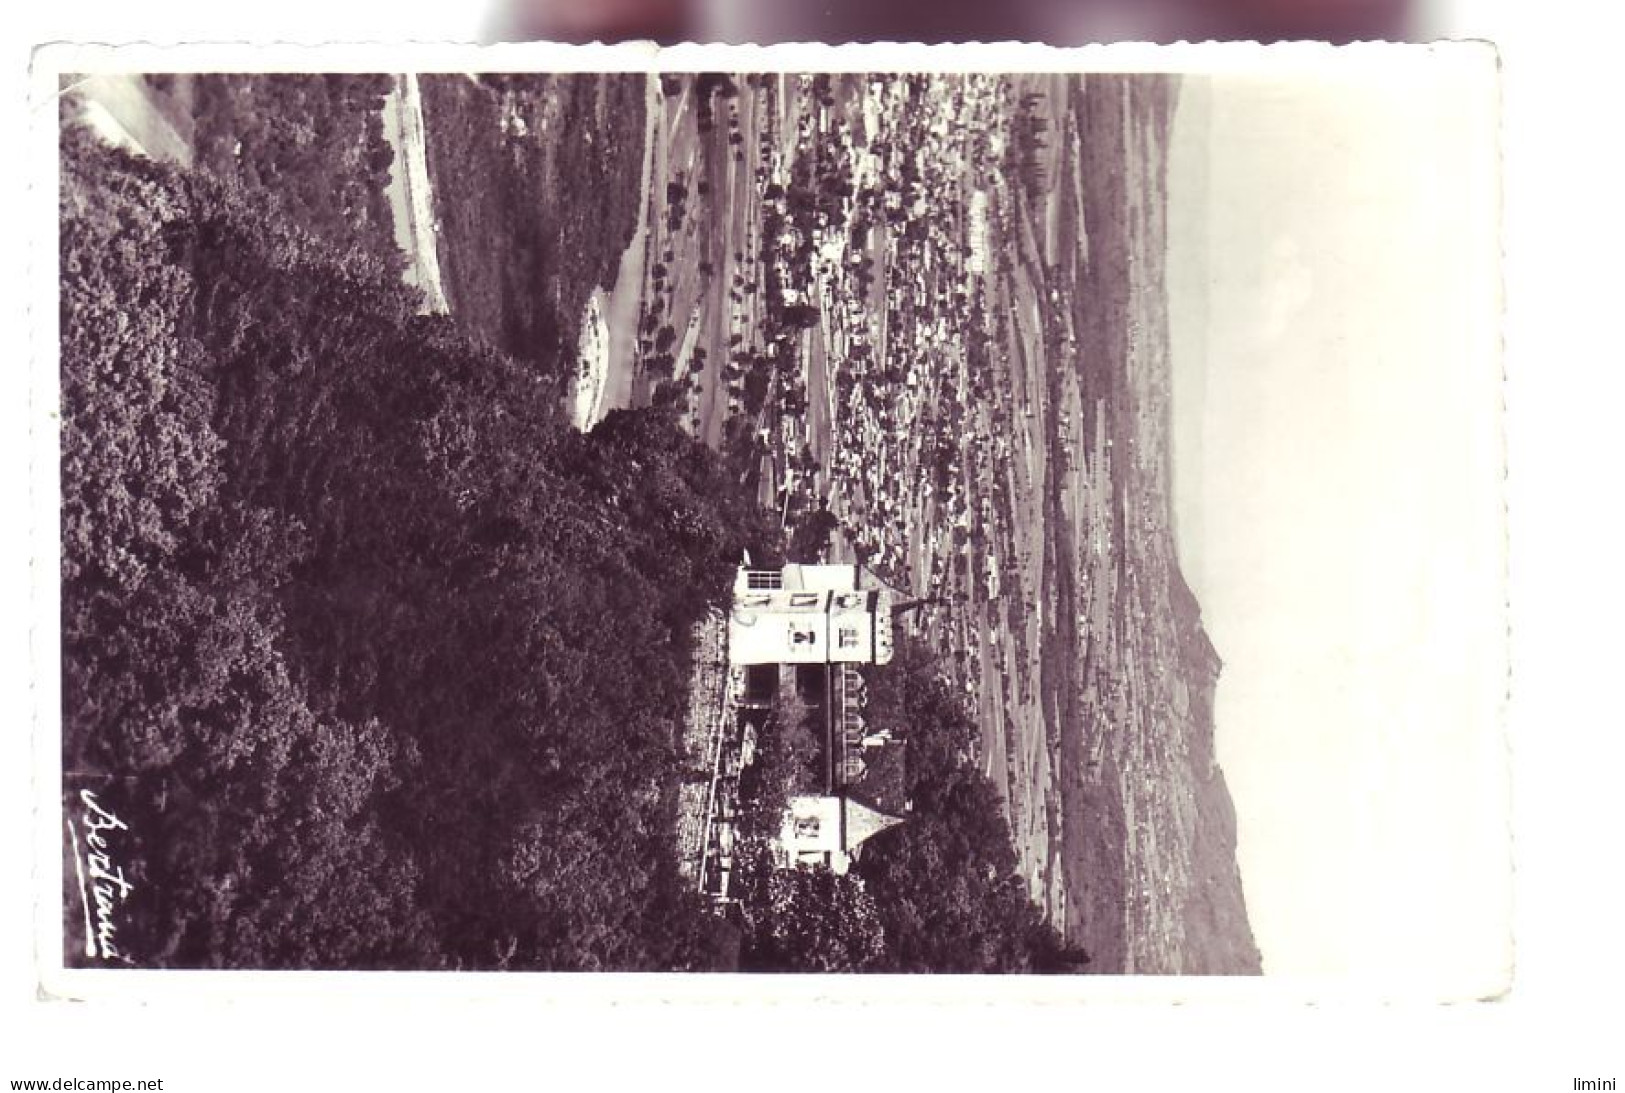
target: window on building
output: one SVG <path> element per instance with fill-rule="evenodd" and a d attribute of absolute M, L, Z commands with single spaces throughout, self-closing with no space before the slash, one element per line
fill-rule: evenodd
<path fill-rule="evenodd" d="M 774 590 L 782 587 L 782 575 L 780 571 L 757 570 L 750 570 L 747 574 L 747 584 L 750 589 L 761 589 Z"/>
<path fill-rule="evenodd" d="M 862 594 L 858 593 L 847 593 L 837 597 L 836 602 L 836 606 L 843 609 L 853 609 L 862 606 L 863 598 Z"/>
<path fill-rule="evenodd" d="M 859 634 L 856 628 L 843 627 L 838 630 L 838 648 L 845 649 L 854 649 L 858 647 L 859 641 Z"/>
<path fill-rule="evenodd" d="M 820 594 L 815 592 L 792 593 L 789 603 L 791 607 L 814 607 L 820 604 Z"/>
<path fill-rule="evenodd" d="M 771 602 L 771 596 L 763 594 L 740 596 L 738 600 L 739 605 L 743 607 L 756 608 L 764 608 L 770 606 Z"/>
<path fill-rule="evenodd" d="M 816 838 L 820 830 L 820 820 L 815 817 L 798 817 L 795 824 L 795 834 L 798 839 L 807 838 Z"/>

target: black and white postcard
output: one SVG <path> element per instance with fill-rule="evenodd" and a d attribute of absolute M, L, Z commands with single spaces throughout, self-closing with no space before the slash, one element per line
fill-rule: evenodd
<path fill-rule="evenodd" d="M 1037 990 L 1082 996 L 1113 983 L 1155 998 L 1225 988 L 1465 1000 L 1506 990 L 1512 958 L 1504 700 L 1507 693 L 1496 58 L 1487 45 L 1422 47 L 580 49 L 56 50 L 39 58 L 57 206 L 34 361 L 38 679 L 42 982 L 67 997 L 120 988 L 114 971 L 1052 973 Z"/>

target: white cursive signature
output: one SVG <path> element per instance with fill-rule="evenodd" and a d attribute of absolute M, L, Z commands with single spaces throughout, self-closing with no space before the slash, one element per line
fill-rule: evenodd
<path fill-rule="evenodd" d="M 118 949 L 115 940 L 117 929 L 114 913 L 117 906 L 127 900 L 135 885 L 125 877 L 122 866 L 115 866 L 111 857 L 108 833 L 128 830 L 127 825 L 98 802 L 92 791 L 80 790 L 80 798 L 87 810 L 79 817 L 88 853 L 80 854 L 78 833 L 73 823 L 69 825 L 82 904 L 84 910 L 86 955 L 93 958 L 131 963 L 130 959 Z"/>

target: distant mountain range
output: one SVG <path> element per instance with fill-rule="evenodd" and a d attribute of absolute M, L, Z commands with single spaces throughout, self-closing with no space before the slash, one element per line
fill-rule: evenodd
<path fill-rule="evenodd" d="M 1233 803 L 1215 753 L 1214 695 L 1221 669 L 1221 660 L 1202 626 L 1199 606 L 1177 565 L 1170 572 L 1170 599 L 1180 643 L 1179 672 L 1185 677 L 1190 695 L 1188 719 L 1189 763 L 1181 774 L 1187 780 L 1203 822 L 1195 827 L 1189 848 L 1191 872 L 1183 906 L 1186 939 L 1184 972 L 1252 975 L 1261 972 L 1261 958 L 1247 915 L 1237 860 L 1237 828 Z"/>
<path fill-rule="evenodd" d="M 1052 638 L 1073 648 L 1064 688 L 1077 698 L 1062 710 L 1061 852 L 1066 874 L 1065 924 L 1106 970 L 1125 972 L 1253 974 L 1261 971 L 1261 958 L 1248 922 L 1237 860 L 1235 811 L 1215 754 L 1214 696 L 1222 663 L 1202 624 L 1201 607 L 1186 574 L 1183 547 L 1200 528 L 1177 527 L 1176 474 L 1200 475 L 1201 359 L 1190 360 L 1191 346 L 1202 347 L 1206 211 L 1170 223 L 1170 171 L 1188 172 L 1173 185 L 1203 188 L 1205 87 L 1194 88 L 1194 116 L 1185 116 L 1178 163 L 1171 163 L 1175 107 L 1183 92 L 1169 80 L 1087 78 L 1071 105 L 1083 136 L 1081 166 L 1083 221 L 1089 225 L 1087 259 L 1075 269 L 1058 269 L 1079 343 L 1072 377 L 1085 407 L 1100 406 L 1099 438 L 1074 468 L 1079 496 L 1095 499 L 1075 531 L 1063 526 L 1051 542 L 1058 567 L 1072 574 L 1077 629 L 1062 624 Z M 1169 298 L 1196 301 L 1177 336 L 1170 320 Z M 1174 230 L 1196 234 L 1170 249 L 1169 233 Z M 1064 525 L 1065 510 L 1056 506 L 1048 521 Z M 1174 410 L 1175 385 L 1185 403 Z"/>

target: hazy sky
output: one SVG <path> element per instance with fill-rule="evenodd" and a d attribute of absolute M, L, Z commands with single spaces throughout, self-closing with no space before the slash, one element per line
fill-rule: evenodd
<path fill-rule="evenodd" d="M 1265 77 L 1230 73 L 1188 80 L 1174 134 L 1170 175 L 1170 308 L 1174 327 L 1175 505 L 1182 559 L 1225 667 L 1217 689 L 1218 752 L 1238 810 L 1240 860 L 1251 919 L 1270 974 L 1370 978 L 1435 994 L 1479 994 L 1502 987 L 1511 953 L 1505 756 L 1497 697 L 1505 691 L 1498 365 L 1494 67 L 1479 50 L 1285 67 Z"/>

